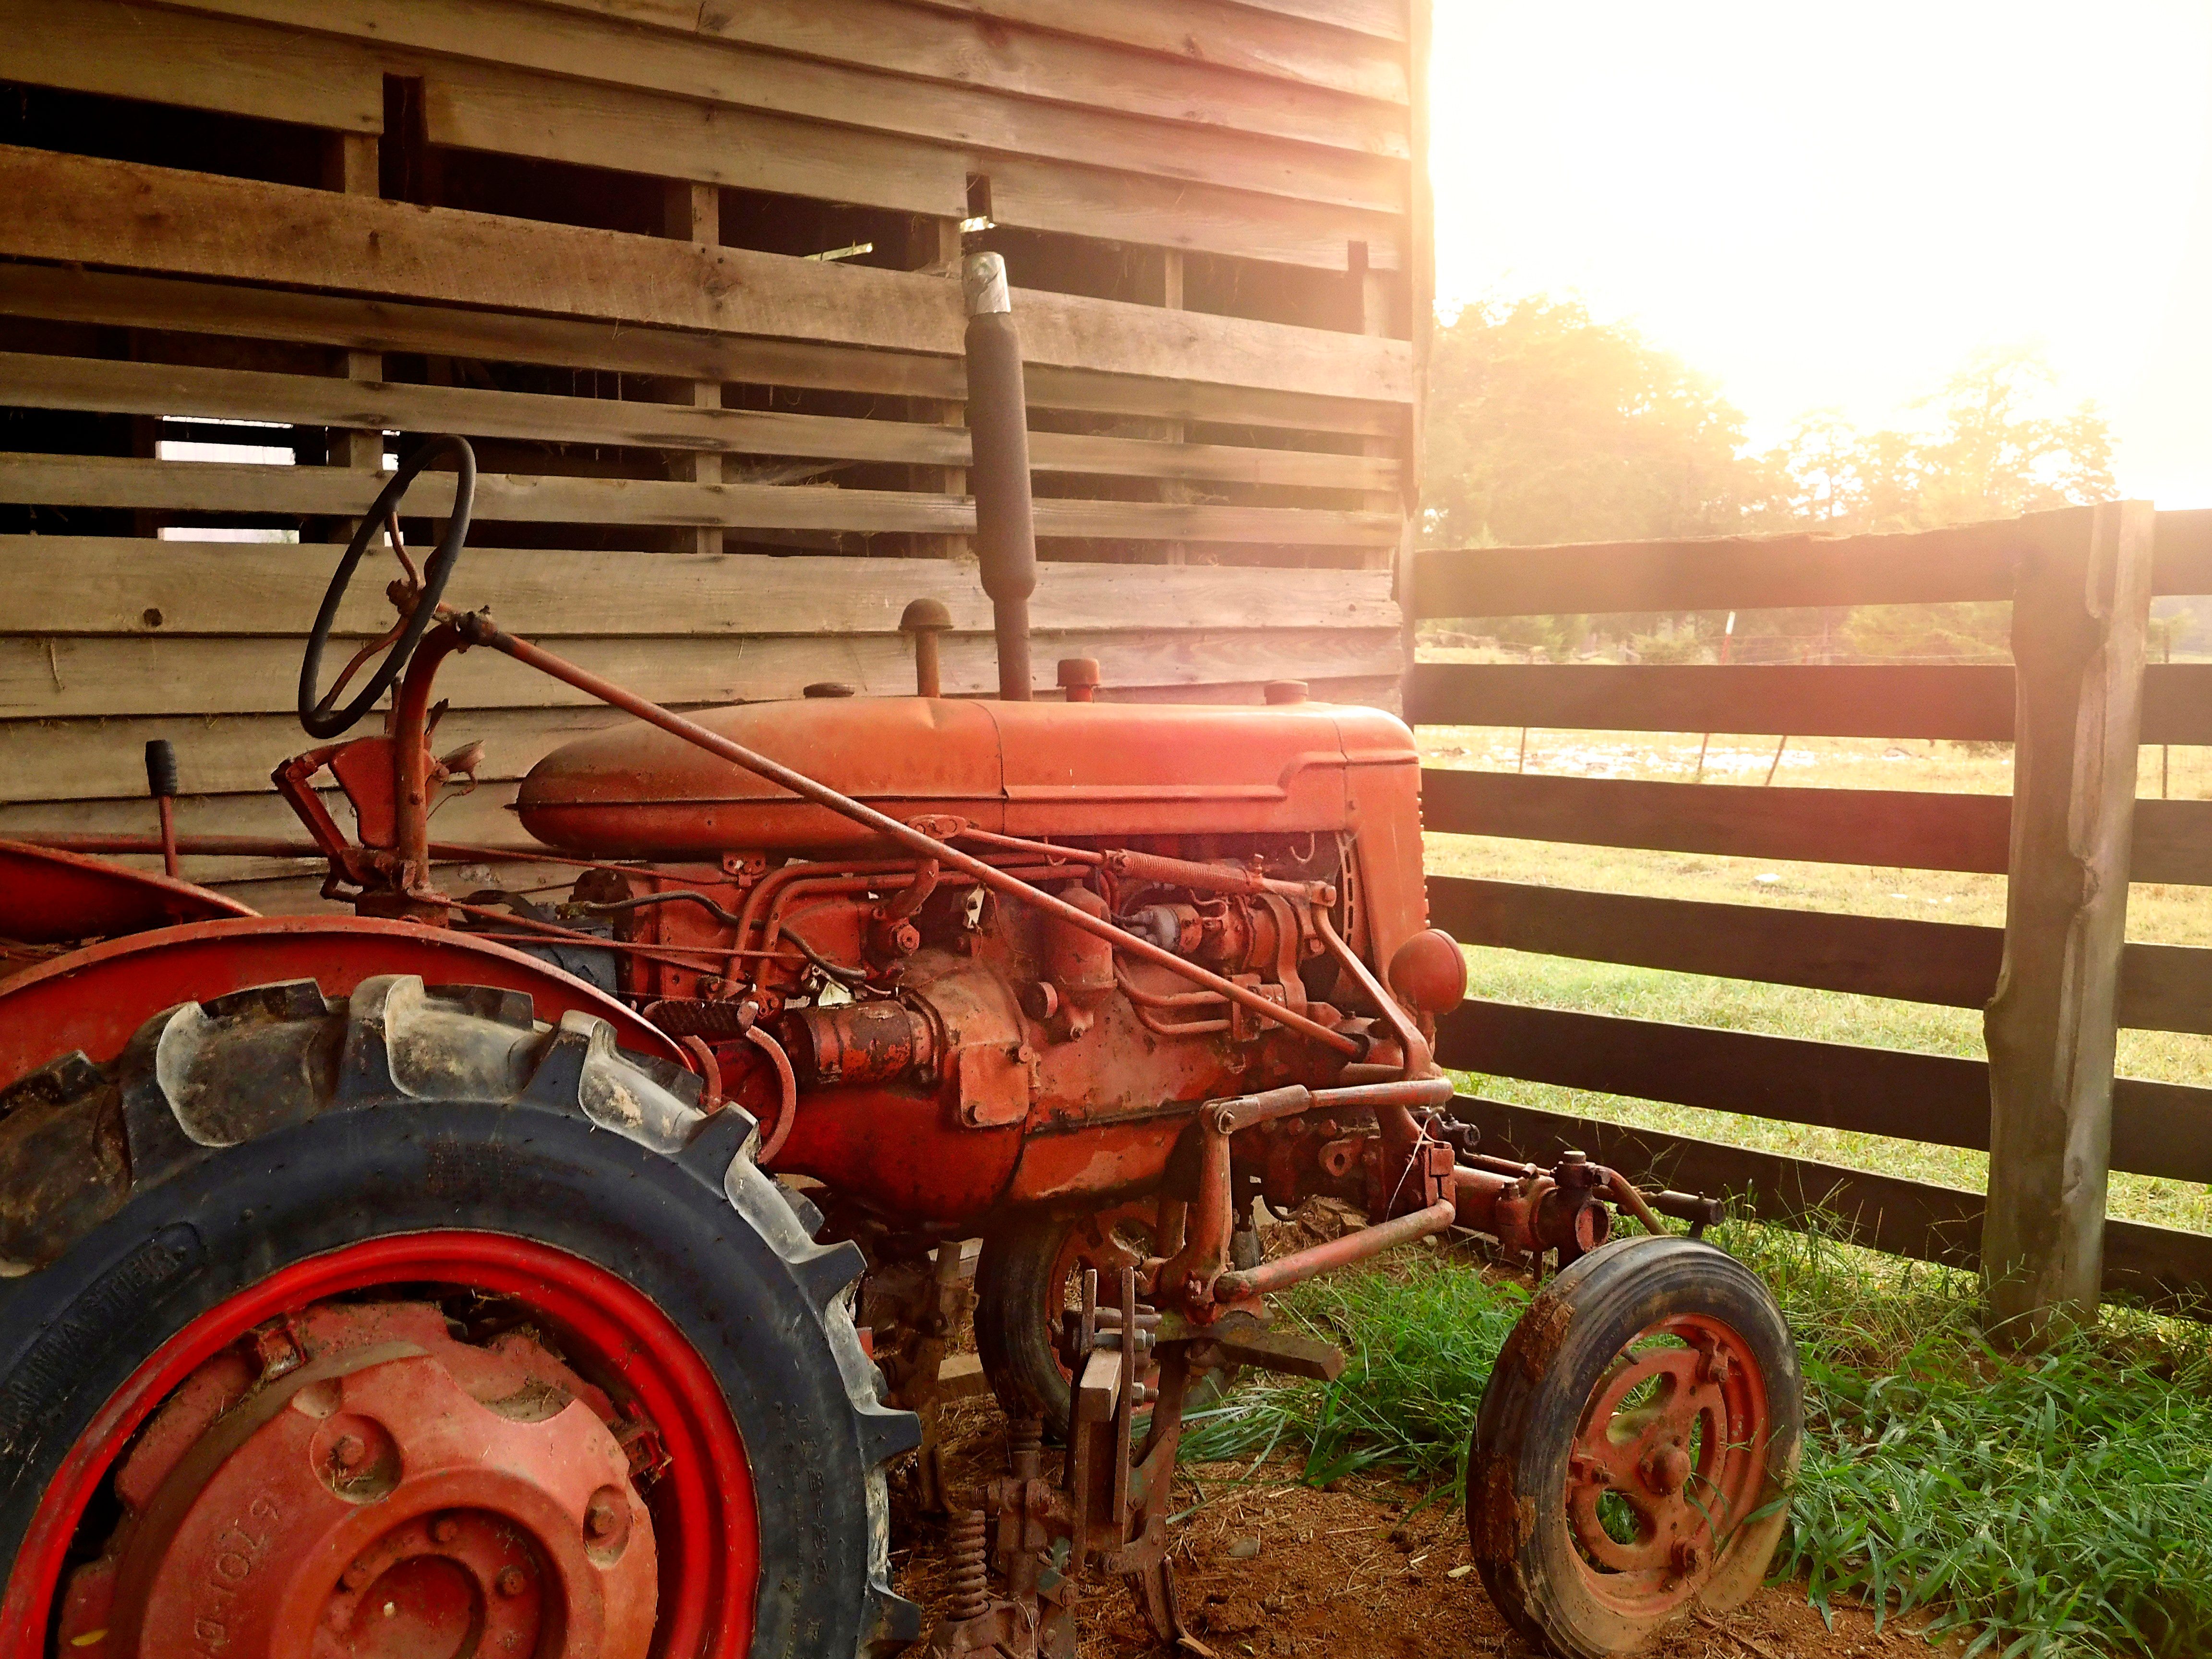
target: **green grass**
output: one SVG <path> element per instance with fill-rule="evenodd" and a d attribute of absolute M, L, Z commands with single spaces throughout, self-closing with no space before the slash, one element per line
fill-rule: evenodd
<path fill-rule="evenodd" d="M 2115 1310 L 2103 1327 L 2029 1359 L 2006 1358 L 1983 1341 L 1972 1279 L 1875 1256 L 1817 1236 L 1731 1224 L 1717 1239 L 1758 1269 L 1782 1301 L 1800 1344 L 1808 1389 L 1805 1453 L 1776 1577 L 1804 1581 L 1816 1607 L 1848 1595 L 1897 1613 L 1919 1609 L 1936 1629 L 1972 1632 L 1970 1650 L 2044 1659 L 2120 1652 L 2174 1659 L 2212 1650 L 2212 1359 L 2204 1330 Z M 1344 1346 L 1352 1362 L 1335 1385 L 1256 1381 L 1194 1423 L 1183 1455 L 1193 1462 L 1260 1457 L 1276 1447 L 1303 1449 L 1316 1484 L 1358 1469 L 1389 1470 L 1457 1500 L 1468 1436 L 1492 1361 L 1526 1300 L 1525 1291 L 1425 1253 L 1383 1269 L 1314 1281 L 1281 1301 L 1292 1320 Z"/>

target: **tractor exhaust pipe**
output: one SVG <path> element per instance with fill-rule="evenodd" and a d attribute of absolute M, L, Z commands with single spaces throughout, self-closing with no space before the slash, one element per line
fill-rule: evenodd
<path fill-rule="evenodd" d="M 970 488 L 975 505 L 981 585 L 993 601 L 1000 700 L 1031 701 L 1029 599 L 1036 584 L 1036 565 L 1023 361 L 1001 255 L 982 252 L 964 259 L 963 283 L 968 320 L 965 331 L 967 418 L 972 445 Z"/>

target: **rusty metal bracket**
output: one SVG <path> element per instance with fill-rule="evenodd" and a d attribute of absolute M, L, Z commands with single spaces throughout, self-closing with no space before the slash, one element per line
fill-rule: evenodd
<path fill-rule="evenodd" d="M 1010 1474 L 988 1486 L 986 1512 L 953 1523 L 953 1604 L 921 1651 L 935 1659 L 988 1653 L 1006 1659 L 1069 1659 L 1075 1649 L 1071 1602 L 1078 1577 L 1120 1577 L 1157 1637 L 1176 1652 L 1212 1659 L 1182 1614 L 1169 1547 L 1168 1519 L 1186 1405 L 1193 1376 L 1222 1366 L 1246 1365 L 1326 1381 L 1341 1374 L 1345 1357 L 1326 1342 L 1267 1328 L 1261 1317 L 1240 1310 L 1207 1328 L 1139 1302 L 1137 1272 L 1127 1266 L 1118 1273 L 1112 1301 L 1101 1303 L 1097 1270 L 1085 1271 L 1079 1306 L 1066 1316 L 1061 1353 L 1077 1379 L 1069 1444 L 1057 1483 L 1042 1474 L 1041 1425 L 1034 1419 L 1017 1421 L 1009 1433 Z M 1005 1593 L 989 1594 L 982 1537 L 987 1530 Z M 1140 1380 L 1154 1360 L 1159 1367 L 1156 1389 Z M 1149 1404 L 1152 1414 L 1139 1441 L 1137 1413 Z"/>

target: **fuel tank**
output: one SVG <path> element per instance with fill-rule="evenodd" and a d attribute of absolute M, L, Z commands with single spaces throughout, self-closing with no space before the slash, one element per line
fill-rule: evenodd
<path fill-rule="evenodd" d="M 1387 827 L 1418 848 L 1417 756 L 1409 731 L 1390 714 L 1364 707 L 1307 702 L 1255 708 L 1143 703 L 1018 702 L 912 697 L 815 699 L 737 706 L 691 715 L 702 725 L 896 817 L 953 814 L 988 830 L 1021 836 L 1115 837 L 1379 830 L 1376 815 L 1407 820 Z M 867 832 L 656 728 L 636 722 L 570 744 L 545 757 L 524 781 L 517 803 L 524 828 L 547 846 L 603 857 L 684 860 L 741 848 L 814 856 L 867 848 Z"/>

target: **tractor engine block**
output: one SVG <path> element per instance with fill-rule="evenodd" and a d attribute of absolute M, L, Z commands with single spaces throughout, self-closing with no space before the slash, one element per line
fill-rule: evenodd
<path fill-rule="evenodd" d="M 889 1215 L 946 1225 L 999 1203 L 1096 1198 L 1158 1187 L 1195 1101 L 1291 1083 L 1326 1085 L 1343 1066 L 1295 1034 L 1071 925 L 916 862 L 860 860 L 785 860 L 738 854 L 715 869 L 600 869 L 578 883 L 570 911 L 612 921 L 625 989 L 660 1024 L 710 1048 L 727 1097 L 759 1116 L 778 1146 L 776 1168 L 822 1179 Z M 994 860 L 1069 902 L 1350 1036 L 1385 1060 L 1396 1051 L 1327 950 L 1310 908 L 1279 893 L 1208 892 L 1017 854 Z M 1335 836 L 1315 836 L 1188 848 L 1230 884 L 1254 872 L 1341 890 L 1347 849 Z M 730 963 L 720 975 L 688 965 L 706 956 Z M 795 1091 L 796 1115 L 782 1101 L 784 1062 Z"/>

